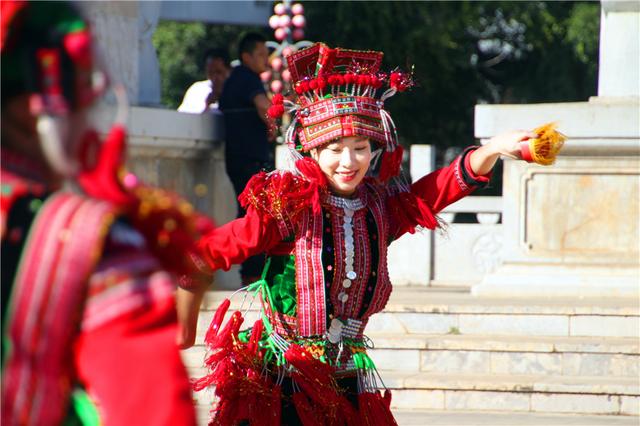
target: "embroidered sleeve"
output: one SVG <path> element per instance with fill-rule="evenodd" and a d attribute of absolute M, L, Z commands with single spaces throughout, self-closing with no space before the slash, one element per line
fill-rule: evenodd
<path fill-rule="evenodd" d="M 462 173 L 462 178 L 465 184 L 470 187 L 474 187 L 474 189 L 486 187 L 489 183 L 492 176 L 492 172 L 486 175 L 476 175 L 473 171 L 471 167 L 470 160 L 470 154 L 479 147 L 469 147 L 461 154 L 460 159 L 460 169 Z"/>
<path fill-rule="evenodd" d="M 199 247 L 210 267 L 214 270 L 220 269 L 229 270 L 231 265 L 240 263 L 251 256 L 266 251 L 282 240 L 277 223 L 271 217 L 259 214 L 255 207 L 250 206 L 245 216 L 232 221 L 206 234 L 199 242 Z"/>

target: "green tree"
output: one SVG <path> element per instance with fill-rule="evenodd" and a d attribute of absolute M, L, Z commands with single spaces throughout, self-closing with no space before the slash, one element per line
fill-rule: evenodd
<path fill-rule="evenodd" d="M 333 46 L 384 50 L 386 67 L 414 65 L 418 85 L 411 93 L 391 98 L 389 108 L 398 125 L 403 143 L 431 143 L 441 148 L 467 145 L 473 140 L 473 106 L 478 103 L 517 103 L 585 100 L 596 92 L 596 73 L 599 19 L 599 3 L 530 1 L 529 2 L 305 2 L 308 25 L 307 35 L 313 40 L 324 41 Z"/>

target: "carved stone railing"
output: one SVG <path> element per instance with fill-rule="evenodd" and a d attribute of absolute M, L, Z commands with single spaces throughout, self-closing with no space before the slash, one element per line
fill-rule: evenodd
<path fill-rule="evenodd" d="M 436 232 L 434 238 L 433 261 L 431 281 L 431 285 L 456 286 L 467 286 L 480 282 L 485 274 L 494 271 L 500 263 L 501 259 L 502 237 L 501 229 L 502 209 L 502 197 L 496 196 L 469 196 L 453 204 L 440 213 L 440 217 L 450 225 L 442 232 Z M 461 220 L 463 215 L 466 220 Z"/>

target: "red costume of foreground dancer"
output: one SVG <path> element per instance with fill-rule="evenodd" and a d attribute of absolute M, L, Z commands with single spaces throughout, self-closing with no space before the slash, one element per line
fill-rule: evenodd
<path fill-rule="evenodd" d="M 126 133 L 122 123 L 114 126 L 103 144 L 87 118 L 90 107 L 107 88 L 107 75 L 99 68 L 87 23 L 71 4 L 60 2 L 2 2 L 2 156 L 1 160 L 2 302 L 3 339 L 2 354 L 2 425 L 12 425 L 196 425 L 189 381 L 180 357 L 176 337 L 178 332 L 174 302 L 175 277 L 186 274 L 194 278 L 184 285 L 197 285 L 202 279 L 194 265 L 199 223 L 190 206 L 170 194 L 142 185 L 123 169 Z M 195 256 L 174 256 L 175 250 Z"/>

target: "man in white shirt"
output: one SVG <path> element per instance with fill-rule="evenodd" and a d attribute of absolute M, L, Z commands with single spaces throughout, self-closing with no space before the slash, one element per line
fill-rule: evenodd
<path fill-rule="evenodd" d="M 209 109 L 218 109 L 218 100 L 225 81 L 229 75 L 231 70 L 228 51 L 223 48 L 214 48 L 206 51 L 204 57 L 204 62 L 205 72 L 207 79 L 193 83 L 186 92 L 182 102 L 178 109 L 179 112 L 192 113 L 201 113 Z"/>

